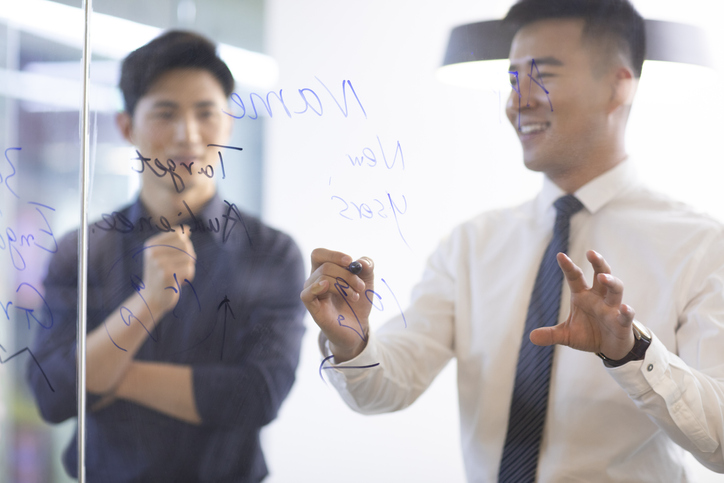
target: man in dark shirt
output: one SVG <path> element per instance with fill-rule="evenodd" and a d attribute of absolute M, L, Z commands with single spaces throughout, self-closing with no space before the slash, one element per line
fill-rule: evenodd
<path fill-rule="evenodd" d="M 123 65 L 121 83 L 126 109 L 117 117 L 121 133 L 137 148 L 142 184 L 138 201 L 92 225 L 89 246 L 87 362 L 88 402 L 86 468 L 89 481 L 256 482 L 268 474 L 259 442 L 260 429 L 275 417 L 294 380 L 303 329 L 303 311 L 298 295 L 304 278 L 302 258 L 292 238 L 239 211 L 233 203 L 220 199 L 210 170 L 218 161 L 217 148 L 208 145 L 228 143 L 232 120 L 224 112 L 234 79 L 208 39 L 187 32 L 169 32 L 129 55 Z M 29 365 L 29 379 L 43 418 L 56 423 L 76 416 L 75 333 L 77 314 L 77 232 L 62 240 L 45 278 L 46 298 L 53 317 L 37 335 L 34 351 L 47 379 L 35 364 Z M 77 443 L 74 437 L 64 454 L 64 466 L 73 477 L 77 472 Z"/>

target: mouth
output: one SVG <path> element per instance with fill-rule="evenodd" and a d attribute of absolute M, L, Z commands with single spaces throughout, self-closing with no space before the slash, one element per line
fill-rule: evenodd
<path fill-rule="evenodd" d="M 536 123 L 531 123 L 525 124 L 520 126 L 519 130 L 518 130 L 520 134 L 525 135 L 539 133 L 544 131 L 550 127 L 550 122 L 540 122 Z"/>

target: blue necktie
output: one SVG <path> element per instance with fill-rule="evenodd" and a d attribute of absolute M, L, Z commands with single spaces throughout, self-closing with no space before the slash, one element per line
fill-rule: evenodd
<path fill-rule="evenodd" d="M 499 483 L 518 483 L 535 482 L 540 445 L 546 413 L 553 351 L 553 346 L 539 347 L 530 342 L 529 335 L 534 328 L 557 325 L 563 281 L 563 274 L 556 260 L 557 252 L 567 253 L 570 227 L 570 217 L 584 207 L 580 201 L 572 195 L 567 195 L 558 199 L 554 204 L 557 211 L 553 236 L 544 254 L 535 282 L 529 307 L 519 355 L 507 432 L 499 474 Z"/>

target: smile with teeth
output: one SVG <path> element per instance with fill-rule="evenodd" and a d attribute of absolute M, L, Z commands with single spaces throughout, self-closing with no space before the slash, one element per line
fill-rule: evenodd
<path fill-rule="evenodd" d="M 540 123 L 535 123 L 523 125 L 520 127 L 519 132 L 522 134 L 530 134 L 539 132 L 543 131 L 549 127 L 551 123 L 545 122 Z"/>

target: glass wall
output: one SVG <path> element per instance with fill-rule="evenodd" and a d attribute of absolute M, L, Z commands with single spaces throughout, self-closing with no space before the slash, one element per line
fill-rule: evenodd
<path fill-rule="evenodd" d="M 507 75 L 476 91 L 445 85 L 434 78 L 453 26 L 502 17 L 513 0 L 423 2 L 408 0 L 358 2 L 271 0 L 94 0 L 90 91 L 91 253 L 97 254 L 99 232 L 122 232 L 157 214 L 117 215 L 138 200 L 143 170 L 169 181 L 171 166 L 141 160 L 136 136 L 131 142 L 119 126 L 118 116 L 125 104 L 118 88 L 121 59 L 167 29 L 190 29 L 212 38 L 235 78 L 230 137 L 224 147 L 208 146 L 221 161 L 213 170 L 174 166 L 193 177 L 214 178 L 221 200 L 290 234 L 300 248 L 308 271 L 310 251 L 320 245 L 374 258 L 384 282 L 384 308 L 373 311 L 372 329 L 404 310 L 428 256 L 449 229 L 485 210 L 516 204 L 536 195 L 543 177 L 524 168 L 520 145 L 506 118 Z M 79 186 L 83 27 L 82 0 L 26 0 L 2 3 L 0 13 L 0 269 L 0 483 L 71 482 L 62 461 L 75 450 L 74 371 L 56 379 L 60 362 L 74 367 L 75 319 L 75 298 L 76 249 L 72 238 L 81 223 Z M 306 481 L 463 481 L 455 366 L 450 363 L 418 402 L 403 412 L 373 417 L 353 413 L 321 379 L 317 328 L 307 316 L 295 384 L 272 423 L 261 432 L 271 482 Z M 722 159 L 717 142 L 721 129 L 722 83 L 718 70 L 680 65 L 678 70 L 647 63 L 628 127 L 628 151 L 651 186 L 723 218 Z M 645 18 L 683 22 L 701 27 L 709 37 L 713 67 L 722 68 L 721 8 L 711 0 L 695 0 L 685 8 L 671 2 L 633 0 Z M 133 266 L 141 251 L 112 249 L 89 289 L 100 290 L 122 265 Z M 233 311 L 223 287 L 209 283 L 218 325 L 208 326 L 218 336 Z M 66 256 L 55 269 L 66 286 L 49 301 L 44 283 L 51 257 L 61 249 Z M 33 340 L 39 337 L 56 346 L 58 359 L 36 357 Z M 123 289 L 143 293 L 145 286 L 137 275 L 124 273 Z M 88 409 L 98 414 L 114 400 L 93 394 Z M 115 311 L 128 326 L 136 313 L 116 301 Z M 196 295 L 206 288 L 179 280 L 176 289 Z M 131 412 L 123 423 L 143 433 L 142 418 Z M 111 445 L 87 448 L 88 459 L 99 458 Z M 720 476 L 701 470 L 701 482 L 723 481 Z M 120 351 L 128 348 L 109 331 L 107 339 Z M 173 214 L 169 223 L 190 220 L 186 213 Z M 33 392 L 48 402 L 42 415 Z M 199 341 L 176 347 L 175 358 Z"/>
<path fill-rule="evenodd" d="M 43 33 L 44 23 L 52 20 L 52 11 L 33 11 L 31 4 L 4 5 L 0 26 L 1 88 L 0 137 L 3 157 L 0 163 L 0 269 L 0 305 L 0 354 L 3 364 L 0 368 L 0 468 L 0 482 L 31 482 L 66 481 L 60 468 L 59 448 L 75 429 L 71 421 L 53 427 L 41 422 L 24 376 L 28 365 L 37 365 L 31 346 L 34 332 L 53 330 L 53 315 L 44 299 L 43 276 L 49 257 L 57 251 L 58 242 L 64 233 L 78 226 L 80 219 L 78 208 L 79 112 L 81 96 L 80 44 L 72 45 L 51 32 Z M 60 75 L 51 75 L 36 68 L 42 64 L 70 66 Z M 57 386 L 54 381 L 42 378 L 42 390 L 53 394 Z M 74 8 L 79 9 L 81 2 L 75 2 Z"/>
<path fill-rule="evenodd" d="M 75 248 L 67 250 L 68 300 L 47 300 L 44 284 L 50 257 L 69 245 L 62 241 L 74 235 L 80 224 L 79 168 L 81 159 L 80 114 L 82 87 L 83 6 L 81 0 L 5 2 L 0 13 L 0 146 L 4 154 L 0 160 L 0 368 L 0 482 L 41 483 L 71 481 L 62 465 L 63 453 L 74 451 L 75 418 L 64 410 L 75 403 L 75 316 L 64 309 L 75 304 L 76 293 L 69 288 L 76 280 Z M 140 182 L 136 152 L 116 126 L 116 114 L 124 108 L 118 85 L 121 59 L 166 29 L 178 28 L 196 31 L 217 42 L 236 79 L 234 90 L 241 93 L 274 80 L 276 65 L 263 55 L 264 2 L 207 1 L 125 1 L 97 0 L 93 2 L 90 110 L 90 190 L 89 219 L 91 225 L 137 199 Z M 257 216 L 261 211 L 262 122 L 234 130 L 228 145 L 243 147 L 243 158 L 234 151 L 224 152 L 225 170 L 218 172 L 218 187 L 224 198 L 233 199 L 239 209 Z M 35 358 L 33 339 L 39 336 L 49 344 L 70 352 L 72 356 Z M 61 380 L 54 380 L 58 361 L 72 362 Z M 31 393 L 31 387 L 44 402 L 45 422 Z M 267 68 L 260 73 L 251 68 L 257 56 Z M 49 370 L 39 360 L 49 360 Z"/>

